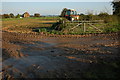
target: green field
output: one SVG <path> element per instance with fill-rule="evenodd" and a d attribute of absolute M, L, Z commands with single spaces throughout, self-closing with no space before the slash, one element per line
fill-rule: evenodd
<path fill-rule="evenodd" d="M 76 26 L 78 25 L 78 23 L 74 23 L 68 22 L 70 23 L 64 23 L 64 24 L 60 22 L 60 17 L 31 17 L 29 18 L 6 18 L 2 19 L 2 29 L 6 31 L 12 32 L 27 33 L 31 33 L 42 32 L 46 34 L 60 34 L 58 35 L 67 34 L 71 34 L 75 35 L 91 33 L 103 33 L 116 32 L 120 31 L 120 27 L 119 27 L 120 25 L 116 22 L 118 21 L 112 21 L 114 22 L 108 21 L 106 24 L 106 22 L 94 24 L 92 24 L 92 26 L 88 25 L 90 24 L 86 24 L 86 31 L 83 30 L 83 25 Z M 67 20 L 63 18 L 62 20 L 66 22 Z M 95 28 L 99 29 L 102 32 L 100 32 L 97 30 Z M 114 17 L 111 18 L 114 20 Z M 105 20 L 103 19 L 105 22 L 106 18 L 105 17 Z M 91 27 L 94 26 L 96 27 Z"/>
<path fill-rule="evenodd" d="M 14 32 L 27 33 L 33 32 L 33 30 L 32 32 L 33 28 L 44 27 L 51 27 L 52 25 L 52 24 L 56 23 L 57 19 L 59 19 L 59 17 L 42 17 L 36 18 L 32 17 L 34 18 L 11 18 L 3 19 L 2 22 L 2 29 L 6 31 Z"/>

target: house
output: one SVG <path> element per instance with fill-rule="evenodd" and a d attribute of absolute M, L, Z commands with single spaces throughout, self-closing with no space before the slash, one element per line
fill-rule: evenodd
<path fill-rule="evenodd" d="M 30 17 L 30 14 L 27 12 L 26 11 L 23 15 L 24 18 L 29 17 Z"/>

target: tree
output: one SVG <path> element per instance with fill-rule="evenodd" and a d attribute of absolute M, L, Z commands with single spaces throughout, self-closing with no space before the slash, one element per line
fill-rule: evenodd
<path fill-rule="evenodd" d="M 0 18 L 1 20 L 2 16 L 0 13 Z"/>
<path fill-rule="evenodd" d="M 14 18 L 14 14 L 12 13 L 8 14 L 10 15 L 10 18 Z"/>
<path fill-rule="evenodd" d="M 20 18 L 20 14 L 17 14 L 16 18 Z"/>
<path fill-rule="evenodd" d="M 34 16 L 35 17 L 40 17 L 40 14 L 39 13 L 35 13 Z"/>
<path fill-rule="evenodd" d="M 98 16 L 103 17 L 108 17 L 109 15 L 109 14 L 105 12 L 100 12 L 102 13 L 98 14 Z"/>
<path fill-rule="evenodd" d="M 10 18 L 10 15 L 8 14 L 3 14 L 3 18 Z"/>
<path fill-rule="evenodd" d="M 115 0 L 112 2 L 113 6 L 113 15 L 117 15 L 120 16 L 120 0 Z"/>
<path fill-rule="evenodd" d="M 82 13 L 78 15 L 83 16 L 85 15 Z"/>
<path fill-rule="evenodd" d="M 64 8 L 62 12 L 61 13 L 61 17 L 64 17 L 67 10 L 67 8 Z"/>

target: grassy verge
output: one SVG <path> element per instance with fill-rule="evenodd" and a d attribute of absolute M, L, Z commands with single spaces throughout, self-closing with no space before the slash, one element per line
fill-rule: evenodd
<path fill-rule="evenodd" d="M 119 32 L 120 30 L 120 24 L 114 24 L 116 25 L 111 25 L 104 28 L 104 32 L 107 33 L 115 32 Z"/>
<path fill-rule="evenodd" d="M 92 25 L 95 26 L 95 27 L 92 27 L 88 24 L 86 24 L 86 31 L 84 31 L 83 26 L 83 25 L 76 26 L 79 24 L 77 23 L 73 23 L 69 22 L 71 23 L 66 23 L 66 20 L 59 20 L 59 22 L 53 24 L 52 27 L 47 28 L 43 28 L 35 29 L 34 31 L 38 32 L 42 32 L 50 34 L 57 34 L 62 35 L 66 34 L 79 35 L 85 34 L 96 33 L 104 33 L 119 32 L 120 30 L 120 24 L 112 23 L 105 23 L 99 24 L 100 23 Z M 96 28 L 97 28 L 99 29 L 95 29 L 96 26 Z"/>

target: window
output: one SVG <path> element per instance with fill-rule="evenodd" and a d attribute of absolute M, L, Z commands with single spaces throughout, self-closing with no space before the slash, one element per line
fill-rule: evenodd
<path fill-rule="evenodd" d="M 77 15 L 77 12 L 75 11 L 71 11 L 71 15 Z"/>
<path fill-rule="evenodd" d="M 66 15 L 70 15 L 70 12 L 72 11 L 68 11 L 67 10 Z"/>
<path fill-rule="evenodd" d="M 71 11 L 71 15 L 74 15 L 74 11 Z"/>

